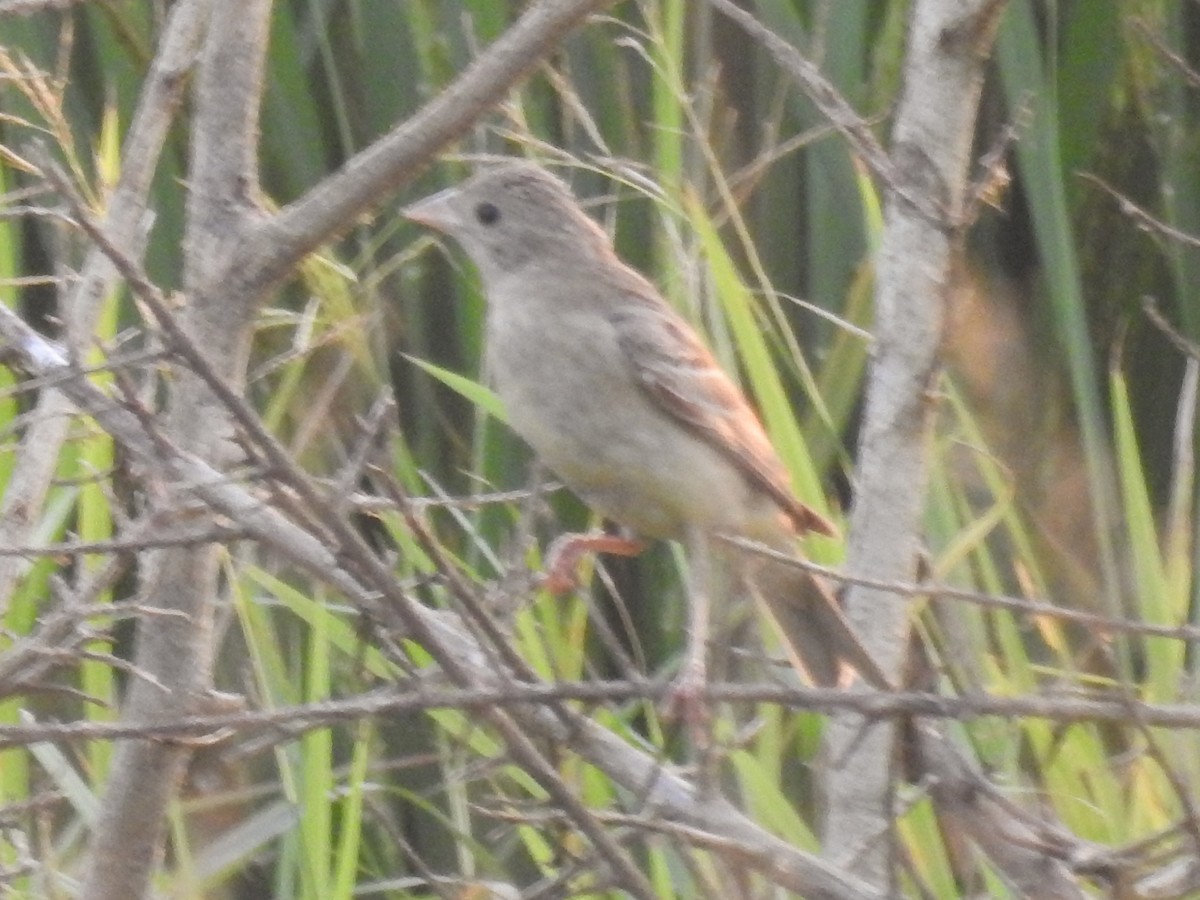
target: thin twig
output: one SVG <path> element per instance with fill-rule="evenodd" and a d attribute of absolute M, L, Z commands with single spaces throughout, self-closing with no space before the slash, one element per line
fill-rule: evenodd
<path fill-rule="evenodd" d="M 887 596 L 899 599 L 926 597 L 933 601 L 948 600 L 964 601 L 987 608 L 1000 609 L 1075 623 L 1095 630 L 1166 638 L 1190 642 L 1200 642 L 1200 627 L 1189 625 L 1159 625 L 1061 607 L 1048 602 L 980 592 L 930 582 L 919 583 L 854 576 L 839 570 L 818 564 L 762 544 L 732 535 L 722 535 L 720 539 L 750 552 L 767 557 L 789 566 L 824 576 L 838 583 L 865 587 L 885 592 Z"/>
<path fill-rule="evenodd" d="M 0 749 L 47 740 L 123 740 L 132 739 L 181 740 L 221 731 L 237 732 L 279 728 L 299 730 L 327 727 L 336 723 L 439 709 L 482 710 L 575 701 L 587 705 L 663 700 L 671 688 L 669 680 L 629 682 L 564 682 L 556 684 L 515 684 L 502 688 L 456 689 L 414 689 L 404 684 L 365 696 L 276 709 L 191 716 L 155 723 L 85 722 L 0 726 Z M 999 696 L 983 694 L 949 698 L 922 692 L 852 692 L 834 688 L 783 687 L 764 683 L 737 684 L 713 683 L 706 687 L 704 697 L 710 704 L 773 704 L 789 709 L 824 713 L 847 709 L 873 720 L 916 716 L 961 721 L 989 718 L 1009 720 L 1039 719 L 1061 723 L 1104 722 L 1127 724 L 1141 721 L 1145 726 L 1175 730 L 1200 728 L 1200 704 L 1152 704 L 1126 698 L 1075 696 Z"/>

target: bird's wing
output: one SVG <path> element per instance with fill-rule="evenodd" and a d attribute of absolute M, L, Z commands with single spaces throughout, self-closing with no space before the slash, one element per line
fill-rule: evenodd
<path fill-rule="evenodd" d="M 732 461 L 750 482 L 770 496 L 801 531 L 810 530 L 829 535 L 836 534 L 833 525 L 794 497 L 784 468 L 759 421 L 741 393 L 685 321 L 655 295 L 640 291 L 630 291 L 626 303 L 618 304 L 608 313 L 619 343 L 640 386 L 657 405 Z"/>

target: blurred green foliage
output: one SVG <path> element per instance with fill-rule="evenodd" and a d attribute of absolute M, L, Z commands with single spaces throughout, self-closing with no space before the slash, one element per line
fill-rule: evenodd
<path fill-rule="evenodd" d="M 720 358 L 754 397 L 807 502 L 845 507 L 851 495 L 856 410 L 870 349 L 872 260 L 886 198 L 807 99 L 744 34 L 697 2 L 641 0 L 593 20 L 454 150 L 305 265 L 261 313 L 248 392 L 252 403 L 313 473 L 333 474 L 352 452 L 356 420 L 386 384 L 400 403 L 394 467 L 413 496 L 473 494 L 529 484 L 529 455 L 478 400 L 478 388 L 439 373 L 480 378 L 483 301 L 472 268 L 396 217 L 397 206 L 464 176 L 475 154 L 529 155 L 559 168 L 613 234 L 618 248 L 706 333 Z M 1200 338 L 1197 248 L 1168 230 L 1200 236 L 1200 137 L 1195 75 L 1200 49 L 1200 7 L 1187 0 L 1011 1 L 1004 19 L 975 140 L 980 158 L 1015 124 L 1017 141 L 1002 154 L 1012 181 L 978 210 L 957 282 L 948 288 L 947 377 L 928 521 L 930 565 L 938 579 L 1175 625 L 1195 616 L 1192 434 L 1175 435 L 1184 359 L 1140 311 L 1148 295 L 1185 337 Z M 533 884 L 560 875 L 575 846 L 565 831 L 514 824 L 498 812 L 545 799 L 462 714 L 439 715 L 317 733 L 235 770 L 217 804 L 191 802 L 176 834 L 177 896 L 208 896 L 216 883 L 283 896 L 347 897 L 353 884 L 397 877 L 390 896 L 421 895 L 409 853 L 435 871 Z M 276 4 L 261 125 L 262 207 L 285 206 L 434 96 L 515 18 L 521 6 L 485 0 L 293 0 Z M 161 4 L 114 0 L 2 23 L 0 63 L 0 192 L 29 184 L 18 158 L 29 139 L 45 139 L 99 209 L 119 161 L 106 126 L 126 127 L 154 49 Z M 1132 762 L 1112 764 L 1113 737 L 1087 725 L 1058 729 L 1035 721 L 964 725 L 961 732 L 995 773 L 1031 787 L 1081 836 L 1121 845 L 1168 826 L 1183 813 L 1167 772 L 1191 784 L 1200 755 L 1190 736 L 1150 755 L 1151 731 L 1123 737 Z M 234 607 L 220 679 L 271 706 L 351 692 L 391 674 L 352 631 L 352 613 L 319 601 L 313 586 L 231 551 L 226 570 Z M 1023 692 L 1054 678 L 1103 685 L 1125 678 L 1147 699 L 1167 700 L 1194 661 L 1176 645 L 1091 635 L 970 607 L 921 621 L 944 687 Z M 816 62 L 884 140 L 900 89 L 908 3 L 900 0 L 763 0 L 756 13 Z M 796 759 L 813 755 L 819 720 L 764 711 L 757 738 L 731 756 L 729 776 L 756 817 L 803 845 L 810 801 L 796 797 Z M 555 496 L 556 515 L 529 524 L 530 503 L 430 512 L 437 536 L 482 579 L 538 563 L 523 537 L 583 525 L 588 514 L 569 497 Z M 650 672 L 668 665 L 682 638 L 675 561 L 661 550 L 645 562 L 612 566 L 618 591 L 601 593 L 600 612 Z M 50 328 L 58 295 L 47 277 L 78 264 L 84 247 L 49 216 L 0 216 L 0 297 Z M 104 436 L 82 429 L 64 457 L 64 487 L 40 513 L 45 537 L 111 535 L 113 493 L 95 486 L 114 458 Z M 516 620 L 517 643 L 542 673 L 570 679 L 611 663 L 595 644 L 583 602 L 540 599 Z M 188 129 L 186 113 L 170 136 L 149 202 L 155 218 L 146 267 L 166 289 L 180 286 Z M 1001 888 L 992 870 L 947 853 L 928 804 L 915 802 L 903 819 L 912 877 L 939 898 Z M 646 866 L 665 896 L 696 896 L 709 868 L 682 864 L 680 847 L 647 844 Z M 402 550 L 399 577 L 418 581 L 429 569 L 401 519 L 378 515 L 379 538 Z M 48 600 L 46 562 L 30 574 L 4 625 L 19 636 Z M 34 789 L 28 756 L 5 752 L 0 801 L 19 801 Z M 616 806 L 614 788 L 578 762 L 562 765 L 593 807 Z M 615 729 L 661 738 L 652 710 L 602 711 Z M 102 340 L 140 324 L 134 304 L 113 296 Z M 0 475 L 11 469 L 18 404 L 5 400 Z M 116 680 L 93 666 L 74 685 L 115 703 Z M 245 827 L 236 853 L 206 855 L 229 821 Z M 107 754 L 89 756 L 84 779 L 98 791 Z M 62 866 L 77 858 L 80 836 L 63 828 Z M 82 704 L 55 713 L 102 718 L 100 707 Z M 1162 223 L 1131 217 L 1119 193 Z M 809 548 L 835 562 L 838 546 Z"/>

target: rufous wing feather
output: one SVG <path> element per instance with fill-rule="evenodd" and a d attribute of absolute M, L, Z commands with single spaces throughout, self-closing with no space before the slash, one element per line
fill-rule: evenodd
<path fill-rule="evenodd" d="M 660 407 L 732 461 L 749 481 L 771 496 L 800 532 L 811 531 L 832 536 L 837 533 L 832 523 L 802 503 L 794 496 L 785 470 L 756 415 L 737 388 L 684 321 L 657 296 L 638 295 L 639 302 L 623 304 L 609 315 L 619 341 L 639 384 Z"/>

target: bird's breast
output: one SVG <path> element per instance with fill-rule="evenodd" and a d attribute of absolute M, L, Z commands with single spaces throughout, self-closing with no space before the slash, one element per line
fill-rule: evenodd
<path fill-rule="evenodd" d="M 612 326 L 601 312 L 567 303 L 549 309 L 528 299 L 515 304 L 503 298 L 489 306 L 487 353 L 490 377 L 508 412 L 511 426 L 557 476 L 596 511 L 646 536 L 656 538 L 681 537 L 686 523 L 713 531 L 744 534 L 754 525 L 751 520 L 778 521 L 778 508 L 750 486 L 738 470 L 706 442 L 655 403 L 637 383 Z"/>

